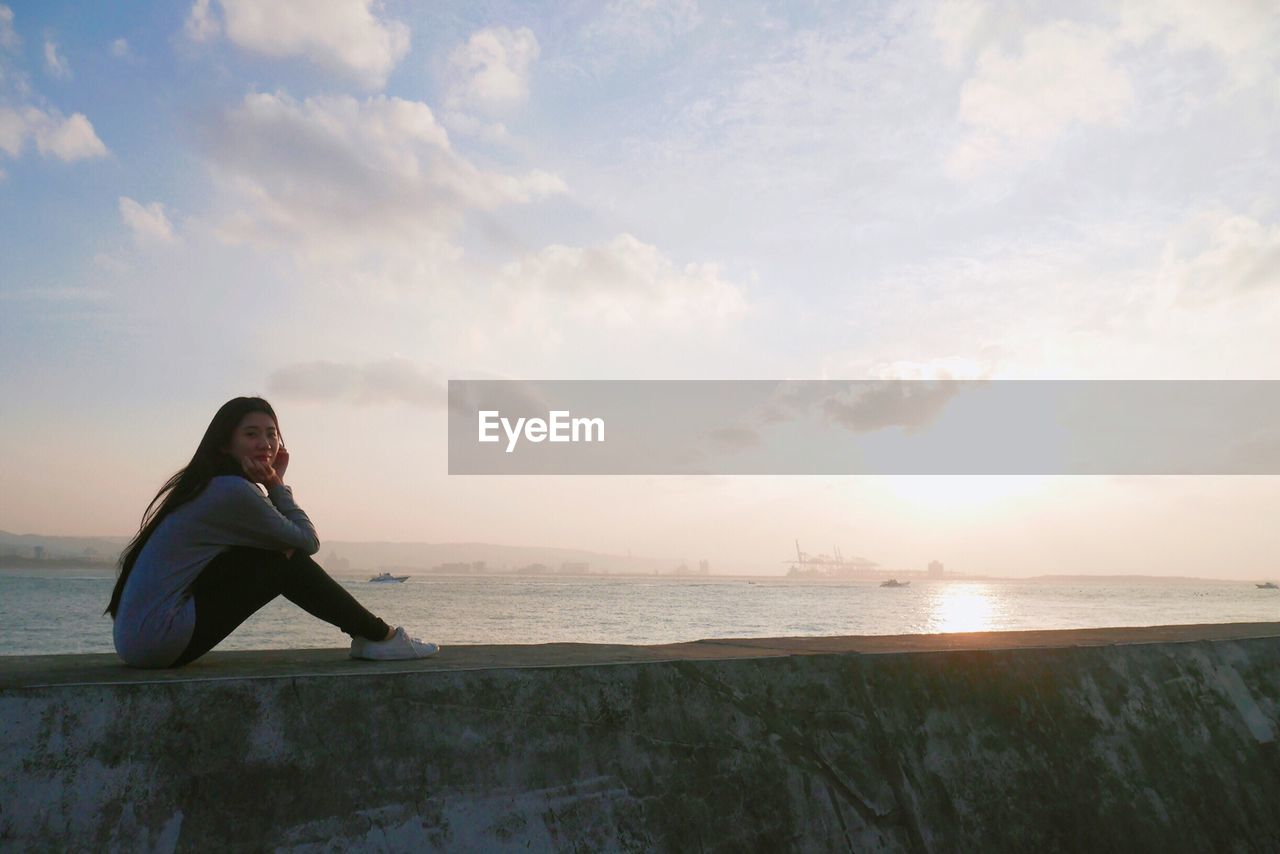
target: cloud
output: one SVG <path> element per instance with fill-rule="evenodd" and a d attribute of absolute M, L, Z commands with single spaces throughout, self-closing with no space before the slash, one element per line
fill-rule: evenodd
<path fill-rule="evenodd" d="M 135 241 L 140 244 L 152 242 L 172 242 L 175 238 L 173 228 L 160 202 L 154 202 L 145 206 L 130 198 L 121 196 L 119 200 L 119 210 L 125 223 L 132 231 Z"/>
<path fill-rule="evenodd" d="M 663 326 L 691 331 L 709 326 L 721 327 L 744 316 L 748 307 L 740 288 L 725 280 L 715 264 L 688 264 L 680 268 L 653 246 L 645 243 L 628 234 L 622 234 L 603 246 L 584 248 L 553 245 L 502 267 L 502 290 L 513 316 L 520 317 L 554 307 L 574 318 L 618 328 L 643 320 Z"/>
<path fill-rule="evenodd" d="M 11 51 L 15 51 L 21 46 L 21 40 L 13 27 L 14 14 L 11 8 L 5 5 L 0 5 L 0 48 Z"/>
<path fill-rule="evenodd" d="M 111 56 L 122 59 L 130 58 L 132 54 L 130 46 L 125 38 L 118 38 L 111 42 L 110 48 Z"/>
<path fill-rule="evenodd" d="M 29 132 L 26 119 L 23 113 L 12 109 L 0 107 L 0 150 L 14 157 L 20 154 L 24 140 Z"/>
<path fill-rule="evenodd" d="M 466 381 L 456 384 L 450 389 L 446 383 L 447 407 L 450 413 L 468 415 L 480 409 L 496 409 L 501 411 L 530 413 L 547 412 L 556 408 L 556 404 L 541 383 L 515 381 L 510 377 L 469 369 Z M 500 381 L 496 383 L 484 382 L 490 380 Z"/>
<path fill-rule="evenodd" d="M 0 54 L 0 153 L 16 159 L 21 156 L 29 141 L 34 141 L 36 150 L 44 157 L 54 157 L 67 162 L 106 156 L 109 152 L 84 113 L 75 113 L 68 117 L 55 108 L 44 106 L 45 101 L 32 91 L 27 74 L 7 67 L 5 58 Z M 44 45 L 45 68 L 51 76 L 66 78 L 71 76 L 70 68 L 52 38 L 46 38 Z M 22 42 L 12 28 L 14 14 L 8 6 L 0 5 L 0 49 L 17 50 Z"/>
<path fill-rule="evenodd" d="M 999 10 L 983 0 L 945 0 L 937 6 L 931 22 L 933 37 L 943 45 L 945 59 L 954 66 L 976 53 L 977 62 L 961 93 L 957 119 L 966 133 L 945 162 L 952 177 L 967 177 L 1026 160 L 1074 126 L 1121 125 L 1135 107 L 1134 80 L 1148 88 L 1160 85 L 1170 70 L 1193 69 L 1196 58 L 1186 55 L 1200 52 L 1214 58 L 1228 74 L 1228 85 L 1216 85 L 1218 97 L 1243 85 L 1268 84 L 1280 74 L 1280 21 L 1271 3 L 1252 0 L 1217 5 L 1193 0 L 1118 3 L 1088 26 L 1064 20 L 1036 24 L 1029 19 L 1050 9 L 1031 6 Z M 1201 82 L 1214 79 L 1199 68 L 1194 79 Z M 1272 86 L 1266 96 L 1273 101 L 1277 91 Z"/>
<path fill-rule="evenodd" d="M 671 49 L 681 38 L 694 30 L 703 20 L 696 0 L 613 0 L 584 29 L 582 38 L 592 55 L 593 64 L 604 69 L 612 68 L 626 57 L 659 55 Z"/>
<path fill-rule="evenodd" d="M 453 252 L 448 242 L 469 211 L 490 211 L 505 205 L 525 203 L 566 190 L 558 176 L 536 171 L 519 177 L 479 169 L 452 149 L 447 135 L 425 103 L 381 96 L 360 100 L 347 96 L 319 96 L 298 101 L 284 94 L 251 94 L 225 115 L 211 151 L 211 164 L 229 191 L 236 210 L 222 222 L 221 232 L 227 240 L 262 245 L 286 245 L 311 258 L 354 260 L 389 253 L 419 257 Z"/>
<path fill-rule="evenodd" d="M 512 30 L 505 27 L 495 27 L 474 32 L 466 44 L 454 49 L 449 58 L 450 83 L 448 99 L 451 105 L 464 106 L 486 112 L 502 111 L 523 103 L 528 98 L 530 68 L 539 55 L 539 45 L 532 31 L 527 28 Z"/>
<path fill-rule="evenodd" d="M 104 156 L 108 153 L 106 147 L 97 136 L 89 120 L 82 113 L 76 113 L 64 120 L 56 112 L 51 118 L 52 125 L 48 128 L 38 128 L 35 132 L 37 147 L 42 155 L 53 155 L 65 161 L 71 161 Z"/>
<path fill-rule="evenodd" d="M 1120 11 L 1120 32 L 1125 40 L 1132 43 L 1143 43 L 1149 40 L 1162 41 L 1172 51 L 1209 50 L 1224 64 L 1237 84 L 1246 84 L 1275 78 L 1280 60 L 1280 20 L 1273 3 L 1263 0 L 1239 0 L 1229 3 L 1207 3 L 1200 0 L 1163 0 L 1159 2 L 1122 4 Z"/>
<path fill-rule="evenodd" d="M 0 300 L 7 301 L 27 301 L 60 303 L 80 301 L 88 301 L 93 302 L 107 300 L 111 295 L 105 291 L 90 288 L 76 287 L 56 287 L 52 288 L 25 288 L 9 291 L 0 291 Z"/>
<path fill-rule="evenodd" d="M 932 21 L 933 36 L 943 43 L 947 60 L 952 65 L 958 64 L 968 53 L 983 22 L 990 8 L 984 0 L 945 0 L 936 7 Z"/>
<path fill-rule="evenodd" d="M 1124 119 L 1133 104 L 1133 92 L 1127 73 L 1112 61 L 1113 37 L 1103 30 L 1060 21 L 1028 32 L 1018 53 L 1012 55 L 999 48 L 988 48 L 978 59 L 975 72 L 961 90 L 958 119 L 967 133 L 947 159 L 947 169 L 954 177 L 968 177 L 1002 163 L 1027 159 L 1073 125 L 1116 125 Z"/>
<path fill-rule="evenodd" d="M 242 49 L 265 56 L 281 58 L 303 57 L 320 66 L 349 74 L 371 89 L 383 86 L 389 73 L 409 51 L 411 30 L 401 22 L 375 17 L 371 11 L 373 0 L 218 0 L 223 19 L 221 26 L 211 13 L 209 0 L 197 0 L 186 19 L 187 36 L 196 41 L 209 41 L 222 30 L 228 39 Z"/>
<path fill-rule="evenodd" d="M 109 151 L 97 136 L 89 120 L 79 112 L 67 118 L 55 109 L 47 111 L 30 105 L 21 108 L 0 107 L 0 149 L 13 157 L 19 156 L 27 139 L 34 138 L 38 152 L 44 156 L 53 156 L 64 161 L 71 161 L 106 156 Z"/>
<path fill-rule="evenodd" d="M 918 429 L 932 422 L 961 390 L 968 381 L 912 381 L 881 380 L 868 383 L 860 383 L 835 393 L 820 402 L 819 409 L 829 421 L 856 433 L 872 432 L 889 427 L 901 427 L 910 432 Z"/>
<path fill-rule="evenodd" d="M 443 114 L 442 121 L 455 134 L 479 139 L 490 144 L 502 144 L 511 141 L 511 135 L 504 123 L 496 121 L 490 122 L 459 110 L 449 110 Z"/>
<path fill-rule="evenodd" d="M 877 219 L 882 199 L 901 205 L 904 187 L 916 187 L 927 176 L 921 161 L 936 157 L 936 122 L 944 120 L 952 89 L 911 46 L 933 43 L 927 36 L 887 40 L 882 29 L 825 19 L 810 29 L 766 29 L 750 35 L 748 44 L 705 57 L 701 51 L 671 55 L 673 94 L 628 103 L 617 138 L 595 149 L 605 157 L 605 174 L 640 172 L 646 178 L 626 190 L 664 206 L 673 192 L 692 202 L 702 188 L 719 185 L 705 214 L 743 228 L 794 229 L 815 237 L 814 230 L 837 229 L 850 212 L 843 206 L 854 193 L 859 197 L 859 218 Z M 889 4 L 892 30 L 905 30 L 913 24 L 905 6 Z M 784 207 L 798 214 L 784 223 L 768 213 Z M 656 181 L 676 179 L 662 188 Z"/>
<path fill-rule="evenodd" d="M 808 418 L 815 412 L 827 421 L 854 433 L 869 433 L 891 427 L 899 427 L 910 433 L 932 423 L 959 393 L 986 380 L 953 380 L 945 375 L 931 380 L 896 378 L 842 382 L 781 381 L 777 384 L 769 400 L 759 408 L 754 420 L 763 425 Z"/>
<path fill-rule="evenodd" d="M 759 432 L 752 428 L 734 425 L 726 427 L 710 429 L 707 433 L 707 437 L 715 447 L 723 451 L 734 452 L 762 445 L 763 439 Z"/>
<path fill-rule="evenodd" d="M 1192 234 L 1179 241 L 1170 242 L 1161 276 L 1176 288 L 1179 299 L 1190 304 L 1260 293 L 1280 293 L 1280 224 L 1268 225 L 1248 216 L 1226 212 L 1201 216 Z"/>
<path fill-rule="evenodd" d="M 208 41 L 217 36 L 221 30 L 220 26 L 210 11 L 210 0 L 196 0 L 189 12 L 184 25 L 184 30 L 187 37 L 193 41 L 202 42 Z"/>
<path fill-rule="evenodd" d="M 303 402 L 345 401 L 359 405 L 382 404 L 396 402 L 431 408 L 444 408 L 447 404 L 447 389 L 443 381 L 408 360 L 394 359 L 360 364 L 347 364 L 329 361 L 317 361 L 290 365 L 275 371 L 267 378 L 269 394 Z"/>
<path fill-rule="evenodd" d="M 46 38 L 43 51 L 46 72 L 52 77 L 59 79 L 69 79 L 73 76 L 66 58 L 60 54 L 56 41 Z"/>

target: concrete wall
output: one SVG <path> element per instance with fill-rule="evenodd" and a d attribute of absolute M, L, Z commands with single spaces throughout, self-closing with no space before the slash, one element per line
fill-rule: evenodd
<path fill-rule="evenodd" d="M 360 671 L 253 677 L 250 657 L 236 678 L 0 687 L 0 848 L 104 850 L 270 849 L 667 851 L 815 850 L 968 851 L 1151 850 L 1280 851 L 1280 637 L 1250 639 L 1056 648 L 820 655 L 468 670 Z"/>

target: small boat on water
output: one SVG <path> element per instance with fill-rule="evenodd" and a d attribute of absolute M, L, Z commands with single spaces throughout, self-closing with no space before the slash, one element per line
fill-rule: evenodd
<path fill-rule="evenodd" d="M 394 576 L 389 572 L 383 572 L 368 579 L 372 583 L 401 583 L 407 580 L 410 576 Z"/>
<path fill-rule="evenodd" d="M 890 579 L 881 583 L 879 587 L 887 587 L 891 588 L 902 587 L 906 587 L 910 585 L 910 581 L 904 582 L 900 582 L 893 578 Z"/>
<path fill-rule="evenodd" d="M 1268 582 L 1256 584 L 1256 587 L 1260 589 L 1280 589 L 1276 583 L 1268 581 Z"/>

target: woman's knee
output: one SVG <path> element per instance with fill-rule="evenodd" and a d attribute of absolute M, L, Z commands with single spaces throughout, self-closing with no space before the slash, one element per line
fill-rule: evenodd
<path fill-rule="evenodd" d="M 268 549 L 238 545 L 230 547 L 218 557 L 248 563 L 276 563 L 289 560 L 283 550 Z"/>

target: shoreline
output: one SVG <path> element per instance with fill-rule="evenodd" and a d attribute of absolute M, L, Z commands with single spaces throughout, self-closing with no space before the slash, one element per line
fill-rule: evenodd
<path fill-rule="evenodd" d="M 784 575 L 725 574 L 689 575 L 633 573 L 604 573 L 572 574 L 552 573 L 524 574 L 513 572 L 462 573 L 441 573 L 401 569 L 411 577 L 407 583 L 426 580 L 505 579 L 560 581 L 645 580 L 676 581 L 696 584 L 742 582 L 797 586 L 859 586 L 878 583 L 891 577 L 918 585 L 941 583 L 1000 582 L 1030 582 L 1049 585 L 1064 584 L 1188 585 L 1219 584 L 1253 585 L 1276 579 L 1271 577 L 1221 579 L 1189 576 L 1109 575 L 1047 575 L 1025 576 L 950 575 L 941 578 L 914 577 L 906 573 L 877 575 L 872 577 L 820 578 L 795 578 Z M 115 565 L 90 567 L 76 566 L 54 567 L 0 566 L 0 577 L 87 579 L 115 579 Z M 329 573 L 339 581 L 370 583 L 366 571 Z"/>

